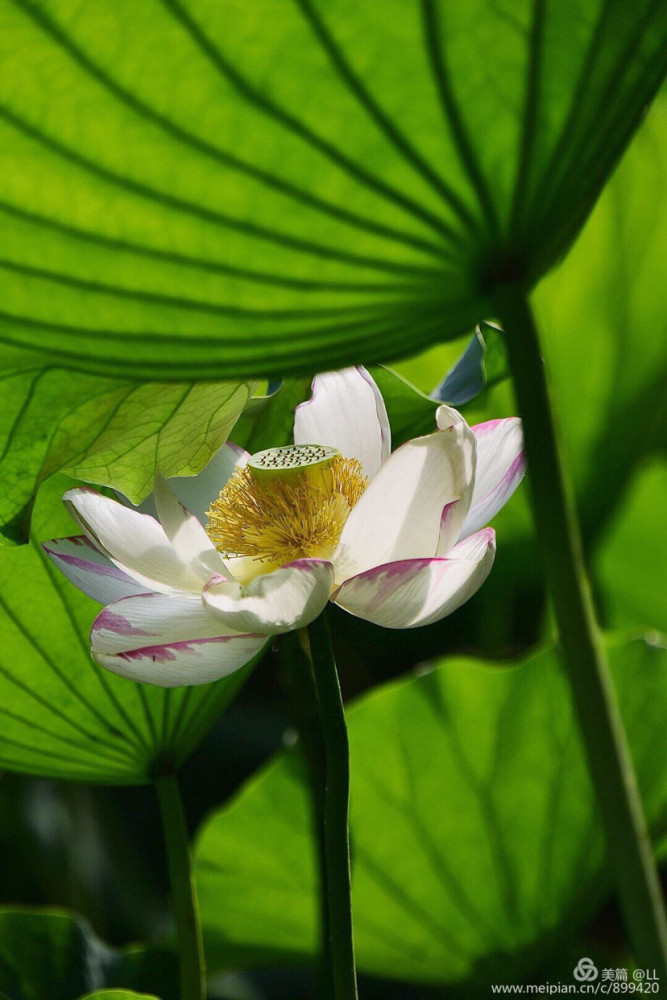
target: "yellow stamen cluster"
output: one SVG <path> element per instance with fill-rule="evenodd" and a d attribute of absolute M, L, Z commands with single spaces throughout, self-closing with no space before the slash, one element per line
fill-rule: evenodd
<path fill-rule="evenodd" d="M 325 483 L 316 481 L 304 471 L 286 481 L 279 478 L 262 482 L 249 468 L 237 469 L 207 512 L 209 521 L 206 531 L 215 545 L 225 557 L 246 556 L 264 562 L 281 565 L 303 557 L 328 558 L 333 553 L 348 515 L 369 484 L 358 460 L 344 458 L 338 455 L 331 462 Z"/>

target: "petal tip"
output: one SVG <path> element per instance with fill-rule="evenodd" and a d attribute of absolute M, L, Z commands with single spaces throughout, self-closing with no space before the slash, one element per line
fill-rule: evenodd
<path fill-rule="evenodd" d="M 494 553 L 497 548 L 497 538 L 495 529 L 491 527 L 485 527 L 471 535 L 460 544 L 464 545 L 466 541 L 471 542 L 475 541 L 485 546 L 486 551 L 492 550 Z"/>
<path fill-rule="evenodd" d="M 283 565 L 280 569 L 293 568 L 303 570 L 312 570 L 316 568 L 329 568 L 333 570 L 333 565 L 329 560 L 318 558 L 303 557 Z"/>
<path fill-rule="evenodd" d="M 205 583 L 203 589 L 202 594 L 206 594 L 210 589 L 219 584 L 232 582 L 222 574 L 218 573 L 213 573 Z"/>

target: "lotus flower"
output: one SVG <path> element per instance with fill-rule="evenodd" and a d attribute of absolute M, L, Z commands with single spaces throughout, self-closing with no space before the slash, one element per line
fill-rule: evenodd
<path fill-rule="evenodd" d="M 495 531 L 485 526 L 515 490 L 524 473 L 521 426 L 517 418 L 490 421 L 470 428 L 458 412 L 445 405 L 436 410 L 437 431 L 408 441 L 392 453 L 389 422 L 381 393 L 366 369 L 359 368 L 321 374 L 314 379 L 311 399 L 296 408 L 293 445 L 251 455 L 228 442 L 197 477 L 167 480 L 157 475 L 152 498 L 140 510 L 86 488 L 71 489 L 63 498 L 84 535 L 47 542 L 43 548 L 75 585 L 105 606 L 91 627 L 92 656 L 99 665 L 132 679 L 167 686 L 207 683 L 240 668 L 259 652 L 271 636 L 306 626 L 332 601 L 350 613 L 387 628 L 412 628 L 436 622 L 453 612 L 479 589 L 491 570 L 495 552 Z"/>

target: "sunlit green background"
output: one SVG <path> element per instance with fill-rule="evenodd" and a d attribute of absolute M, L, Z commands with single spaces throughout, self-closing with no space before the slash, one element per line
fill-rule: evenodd
<path fill-rule="evenodd" d="M 566 258 L 562 260 L 664 72 L 667 16 L 657 4 L 536 3 L 544 19 L 536 28 L 531 4 L 423 3 L 433 47 L 445 36 L 451 79 L 437 81 L 415 12 L 401 3 L 229 2 L 164 0 L 94 4 L 0 0 L 1 251 L 0 549 L 0 845 L 0 995 L 15 1000 L 70 1000 L 114 984 L 172 1000 L 176 995 L 163 851 L 150 776 L 158 753 L 179 762 L 190 827 L 197 840 L 197 871 L 213 1000 L 281 1000 L 312 996 L 316 927 L 313 861 L 303 775 L 293 743 L 289 699 L 277 656 L 212 687 L 166 693 L 94 671 L 86 637 L 97 607 L 52 571 L 34 541 L 74 531 L 58 500 L 73 478 L 145 497 L 157 466 L 170 475 L 196 473 L 228 435 L 255 449 L 289 440 L 291 410 L 308 392 L 308 375 L 327 364 L 386 362 L 427 395 L 462 355 L 476 322 L 493 317 L 488 293 L 495 270 L 517 268 L 531 284 L 593 584 L 655 845 L 663 859 L 667 847 L 666 632 L 667 222 L 667 97 L 659 96 Z M 613 968 L 630 966 L 567 692 L 551 643 L 553 632 L 524 485 L 497 518 L 498 560 L 484 589 L 452 618 L 413 633 L 388 633 L 334 611 L 336 650 L 349 716 L 352 751 L 352 840 L 358 960 L 365 1000 L 487 997 L 490 982 L 568 982 L 581 954 Z M 397 439 L 428 428 L 432 405 L 380 372 Z M 470 423 L 516 413 L 507 376 L 463 407 Z M 276 396 L 243 407 L 268 375 L 289 379 Z"/>

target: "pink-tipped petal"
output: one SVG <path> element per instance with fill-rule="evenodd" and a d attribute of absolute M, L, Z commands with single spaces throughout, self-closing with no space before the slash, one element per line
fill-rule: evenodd
<path fill-rule="evenodd" d="M 333 565 L 325 560 L 302 559 L 256 577 L 247 584 L 233 583 L 213 577 L 202 594 L 206 605 L 228 627 L 238 631 L 259 633 L 268 635 L 282 633 L 306 626 L 316 618 L 326 606 L 333 584 Z"/>
<path fill-rule="evenodd" d="M 202 579 L 190 570 L 173 547 L 160 524 L 154 519 L 90 489 L 75 488 L 64 495 L 64 502 L 92 544 L 110 558 L 117 567 L 142 585 L 142 589 L 165 593 L 175 593 L 187 591 L 201 592 Z"/>
<path fill-rule="evenodd" d="M 94 621 L 91 632 L 91 645 L 96 653 L 115 653 L 127 651 L 143 645 L 168 644 L 190 638 L 212 638 L 236 633 L 234 629 L 228 628 L 207 609 L 200 597 L 193 595 L 167 595 L 151 593 L 145 593 L 121 599 L 105 607 Z"/>
<path fill-rule="evenodd" d="M 406 559 L 435 557 L 443 537 L 451 547 L 458 537 L 468 512 L 473 484 L 476 441 L 465 422 L 453 424 L 449 429 L 409 441 L 394 452 L 380 470 L 349 515 L 333 558 L 336 568 L 336 579 L 339 583 L 372 567 Z M 443 510 L 447 507 L 447 517 L 443 523 Z"/>
<path fill-rule="evenodd" d="M 438 621 L 455 611 L 479 589 L 489 575 L 495 555 L 495 534 L 492 529 L 485 529 L 453 548 L 447 558 L 409 559 L 378 566 L 348 580 L 331 596 L 334 602 L 352 614 L 386 628 L 399 629 L 421 627 Z"/>
<path fill-rule="evenodd" d="M 459 501 L 452 501 L 443 508 L 441 515 L 441 519 L 440 530 L 437 549 L 435 555 L 439 557 L 445 557 L 456 543 L 460 532 L 460 519 L 458 516 L 458 509 Z"/>
<path fill-rule="evenodd" d="M 359 459 L 365 476 L 373 478 L 390 453 L 391 439 L 386 407 L 376 383 L 364 368 L 348 368 L 342 370 L 320 374 L 313 379 L 311 400 L 297 406 L 294 425 L 294 440 L 296 444 L 316 444 L 332 446 L 338 449 L 343 457 Z"/>
<path fill-rule="evenodd" d="M 197 597 L 144 594 L 120 600 L 105 608 L 95 620 L 91 633 L 92 655 L 96 662 L 107 669 L 134 680 L 166 687 L 194 685 L 211 682 L 229 674 L 243 666 L 259 652 L 267 641 L 268 637 L 235 633 L 210 614 Z"/>
<path fill-rule="evenodd" d="M 121 570 L 93 546 L 85 536 L 73 536 L 43 542 L 42 547 L 45 553 L 64 575 L 77 587 L 100 604 L 107 604 L 119 599 L 142 592 L 145 588 Z"/>
<path fill-rule="evenodd" d="M 496 514 L 510 498 L 520 483 L 525 473 L 525 461 L 521 420 L 515 417 L 489 421 L 472 427 L 477 441 L 477 457 L 475 482 L 470 510 L 459 538 L 465 539 L 489 523 Z"/>

